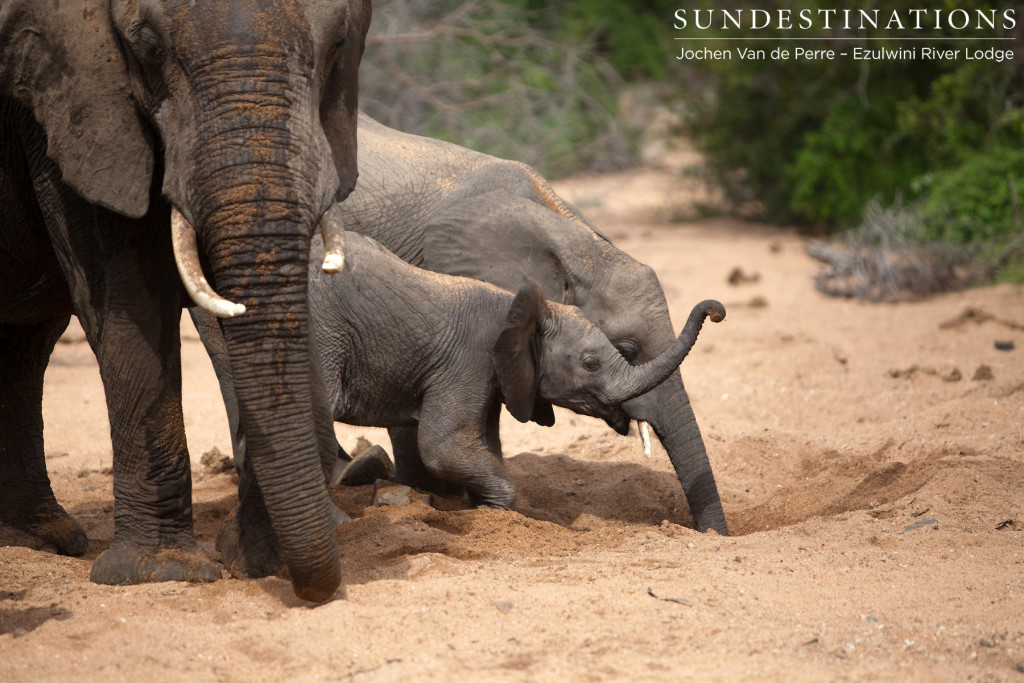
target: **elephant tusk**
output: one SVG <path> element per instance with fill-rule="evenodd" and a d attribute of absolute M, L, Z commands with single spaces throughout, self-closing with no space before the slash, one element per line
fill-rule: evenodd
<path fill-rule="evenodd" d="M 180 276 L 188 294 L 199 307 L 214 316 L 221 318 L 231 318 L 242 314 L 247 310 L 243 304 L 234 303 L 219 296 L 209 284 L 203 274 L 198 255 L 195 232 L 193 228 L 177 208 L 172 208 L 171 219 L 172 243 L 176 265 Z"/>
<path fill-rule="evenodd" d="M 640 439 L 643 447 L 644 454 L 649 460 L 652 456 L 651 440 L 650 436 L 649 423 L 645 421 L 638 421 Z"/>
<path fill-rule="evenodd" d="M 324 258 L 322 268 L 325 273 L 333 274 L 341 272 L 344 268 L 346 242 L 345 231 L 341 216 L 340 204 L 336 203 L 327 211 L 321 219 L 319 226 L 322 235 L 324 246 Z"/>

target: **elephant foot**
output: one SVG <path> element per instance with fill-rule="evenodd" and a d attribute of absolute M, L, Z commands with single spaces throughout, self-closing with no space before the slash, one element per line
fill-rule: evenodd
<path fill-rule="evenodd" d="M 268 526 L 251 524 L 239 525 L 237 512 L 228 519 L 218 535 L 216 542 L 216 548 L 224 565 L 232 575 L 238 578 L 259 578 L 269 576 L 287 577 L 287 568 L 274 532 Z"/>
<path fill-rule="evenodd" d="M 395 468 L 384 449 L 377 444 L 368 448 L 346 464 L 338 479 L 338 483 L 344 486 L 356 486 L 372 484 L 379 479 L 392 480 L 395 475 Z"/>
<path fill-rule="evenodd" d="M 187 549 L 168 547 L 142 547 L 126 541 L 115 541 L 113 545 L 96 559 L 89 577 L 95 583 L 113 585 L 129 585 L 143 583 L 169 581 L 212 582 L 221 578 L 221 571 L 218 565 L 208 558 L 196 548 Z"/>
<path fill-rule="evenodd" d="M 351 517 L 345 512 L 339 508 L 331 500 L 330 504 L 330 508 L 332 519 L 335 525 L 346 524 L 352 523 Z"/>
<path fill-rule="evenodd" d="M 473 506 L 474 509 L 481 509 L 504 510 L 511 510 L 515 507 L 502 504 L 479 503 Z"/>
<path fill-rule="evenodd" d="M 269 523 L 260 523 L 253 521 L 239 525 L 237 509 L 227 520 L 218 535 L 215 545 L 222 562 L 231 574 L 237 578 L 260 578 L 268 576 L 277 576 L 288 579 L 288 570 L 279 544 Z M 331 502 L 330 507 L 332 518 L 335 524 L 347 524 L 352 522 L 351 517 Z"/>
<path fill-rule="evenodd" d="M 82 528 L 59 504 L 52 500 L 39 505 L 28 506 L 20 503 L 13 497 L 8 498 L 0 492 L 0 545 L 22 546 L 34 549 L 64 555 L 79 556 L 87 552 L 88 540 Z"/>
<path fill-rule="evenodd" d="M 469 498 L 475 509 L 487 509 L 510 510 L 515 509 L 516 495 L 515 486 L 508 480 L 493 480 L 486 488 L 469 491 Z"/>

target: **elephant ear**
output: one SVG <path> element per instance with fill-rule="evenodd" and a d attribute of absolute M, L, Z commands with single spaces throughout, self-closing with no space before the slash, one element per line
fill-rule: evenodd
<path fill-rule="evenodd" d="M 551 315 L 539 285 L 525 277 L 511 304 L 505 320 L 505 326 L 492 349 L 492 361 L 505 404 L 511 414 L 522 423 L 530 420 L 535 412 L 541 365 L 543 358 L 543 326 Z"/>
<path fill-rule="evenodd" d="M 370 22 L 371 9 L 369 0 L 356 0 L 349 3 L 343 31 L 344 35 L 339 35 L 339 43 L 344 45 L 345 54 L 338 60 L 329 74 L 320 109 L 321 123 L 330 146 L 339 182 L 334 201 L 343 201 L 354 188 L 358 177 L 356 136 L 358 112 L 358 71 L 365 44 L 366 32 Z"/>
<path fill-rule="evenodd" d="M 127 71 L 109 15 L 109 0 L 81 0 L 77 2 L 42 2 L 38 0 L 5 0 L 0 7 L 0 94 L 12 97 L 30 110 L 47 134 L 47 155 L 59 165 L 65 182 L 88 200 L 130 217 L 140 217 L 147 212 L 154 157 L 143 123 L 138 116 L 131 94 Z"/>

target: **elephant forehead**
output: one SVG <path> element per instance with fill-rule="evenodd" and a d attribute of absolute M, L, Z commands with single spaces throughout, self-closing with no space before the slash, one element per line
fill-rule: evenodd
<path fill-rule="evenodd" d="M 577 306 L 548 301 L 548 304 L 554 314 L 559 318 L 560 322 L 577 325 L 584 325 L 588 327 L 592 327 L 591 322 Z"/>
<path fill-rule="evenodd" d="M 163 3 L 162 11 L 154 9 L 152 16 L 163 14 L 167 20 L 166 30 L 172 31 L 174 44 L 184 52 L 183 57 L 202 61 L 211 57 L 221 50 L 233 48 L 259 47 L 264 51 L 279 50 L 308 55 L 311 45 L 310 24 L 298 0 L 282 0 L 278 2 L 225 2 L 221 0 L 178 0 L 172 3 Z M 158 6 L 162 4 L 154 1 L 145 6 Z"/>
<path fill-rule="evenodd" d="M 568 348 L 577 353 L 583 353 L 589 351 L 596 351 L 609 345 L 606 335 L 576 307 L 568 305 L 548 302 L 554 314 L 551 332 Z"/>

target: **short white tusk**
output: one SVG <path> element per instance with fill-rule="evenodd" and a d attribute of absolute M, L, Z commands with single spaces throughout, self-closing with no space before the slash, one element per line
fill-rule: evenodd
<path fill-rule="evenodd" d="M 324 245 L 324 258 L 322 267 L 323 271 L 330 274 L 339 273 L 344 269 L 346 240 L 344 227 L 341 216 L 341 208 L 339 203 L 335 203 L 324 215 L 321 219 L 319 227 L 322 234 Z"/>
<path fill-rule="evenodd" d="M 648 422 L 644 421 L 638 421 L 639 433 L 643 447 L 644 454 L 649 460 L 652 456 L 651 442 L 650 435 L 650 427 Z"/>
<path fill-rule="evenodd" d="M 176 207 L 172 208 L 171 219 L 172 241 L 173 251 L 179 274 L 188 294 L 198 306 L 212 315 L 222 318 L 231 318 L 242 314 L 247 310 L 244 305 L 231 302 L 219 296 L 208 283 L 202 272 L 198 254 L 194 229 Z"/>

